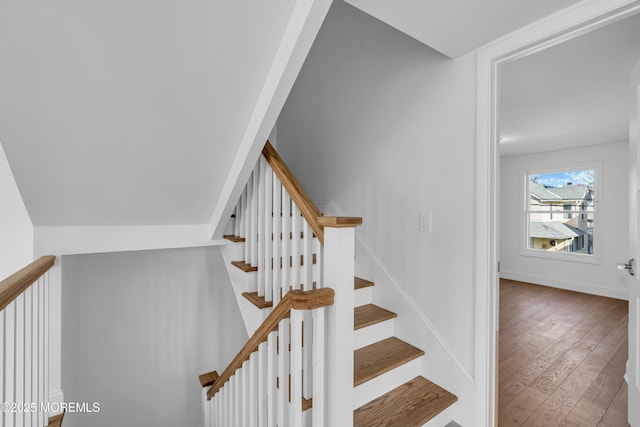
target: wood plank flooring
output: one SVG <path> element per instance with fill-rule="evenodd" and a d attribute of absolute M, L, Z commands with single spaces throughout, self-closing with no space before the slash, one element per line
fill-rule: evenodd
<path fill-rule="evenodd" d="M 628 349 L 627 335 L 628 303 L 624 301 L 502 279 L 500 288 L 499 407 L 499 427 L 521 426 L 532 427 L 562 426 L 597 427 L 601 426 L 624 427 L 629 425 L 626 420 L 627 408 L 627 385 L 623 378 Z"/>

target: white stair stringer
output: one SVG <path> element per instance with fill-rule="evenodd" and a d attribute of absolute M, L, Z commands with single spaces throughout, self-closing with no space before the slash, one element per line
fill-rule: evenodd
<path fill-rule="evenodd" d="M 354 388 L 354 410 L 369 402 L 420 375 L 421 375 L 421 360 L 426 356 L 421 356 L 372 379 Z"/>
<path fill-rule="evenodd" d="M 229 242 L 222 250 L 223 259 L 233 288 L 234 294 L 238 303 L 248 335 L 252 336 L 269 314 L 272 308 L 262 309 L 258 309 L 241 294 L 244 292 L 252 292 L 252 284 L 256 279 L 257 272 L 245 272 L 232 265 L 231 262 L 243 259 L 243 249 L 244 243 L 237 243 Z"/>

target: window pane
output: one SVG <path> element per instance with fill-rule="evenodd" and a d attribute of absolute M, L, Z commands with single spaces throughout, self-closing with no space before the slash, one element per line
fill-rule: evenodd
<path fill-rule="evenodd" d="M 534 250 L 569 253 L 593 254 L 593 228 L 595 209 L 595 170 L 591 169 L 542 174 L 529 174 L 529 185 L 527 223 L 528 248 Z"/>

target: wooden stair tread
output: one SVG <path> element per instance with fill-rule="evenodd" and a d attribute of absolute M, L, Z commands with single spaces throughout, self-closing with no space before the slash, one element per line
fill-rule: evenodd
<path fill-rule="evenodd" d="M 232 242 L 238 243 L 243 242 L 245 242 L 245 238 L 233 235 L 224 235 L 223 238 Z"/>
<path fill-rule="evenodd" d="M 374 286 L 374 283 L 370 281 L 363 279 L 359 277 L 354 277 L 354 288 L 356 289 L 360 289 L 368 287 Z"/>
<path fill-rule="evenodd" d="M 257 266 L 251 266 L 250 264 L 246 263 L 243 261 L 232 261 L 231 264 L 245 272 L 253 272 L 257 271 Z"/>
<path fill-rule="evenodd" d="M 203 388 L 211 386 L 217 379 L 219 376 L 217 372 L 216 371 L 212 371 L 204 374 L 199 375 L 198 379 L 200 383 Z"/>
<path fill-rule="evenodd" d="M 362 406 L 354 411 L 354 427 L 408 427 L 421 426 L 443 411 L 457 401 L 457 397 L 444 389 L 422 377 L 418 376 L 384 395 Z"/>
<path fill-rule="evenodd" d="M 260 309 L 269 308 L 273 306 L 273 302 L 271 301 L 266 301 L 264 297 L 265 296 L 258 296 L 258 292 L 244 292 L 242 295 L 253 304 Z"/>
<path fill-rule="evenodd" d="M 48 423 L 48 427 L 61 427 L 64 418 L 65 412 L 62 413 L 57 415 L 49 418 Z"/>
<path fill-rule="evenodd" d="M 391 319 L 396 318 L 397 314 L 373 304 L 368 304 L 354 308 L 354 328 L 355 330 Z"/>
<path fill-rule="evenodd" d="M 359 385 L 423 355 L 424 351 L 413 346 L 395 337 L 391 337 L 364 347 L 354 351 L 354 387 Z"/>

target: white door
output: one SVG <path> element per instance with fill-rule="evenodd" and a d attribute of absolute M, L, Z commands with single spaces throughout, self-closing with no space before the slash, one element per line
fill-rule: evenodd
<path fill-rule="evenodd" d="M 627 374 L 628 383 L 629 415 L 629 422 L 632 427 L 640 427 L 640 284 L 640 274 L 638 267 L 640 263 L 640 151 L 639 131 L 640 117 L 640 62 L 633 69 L 631 81 L 632 100 L 630 126 L 630 238 L 629 242 L 630 252 L 636 261 L 634 266 L 635 274 L 629 282 L 629 360 Z"/>

